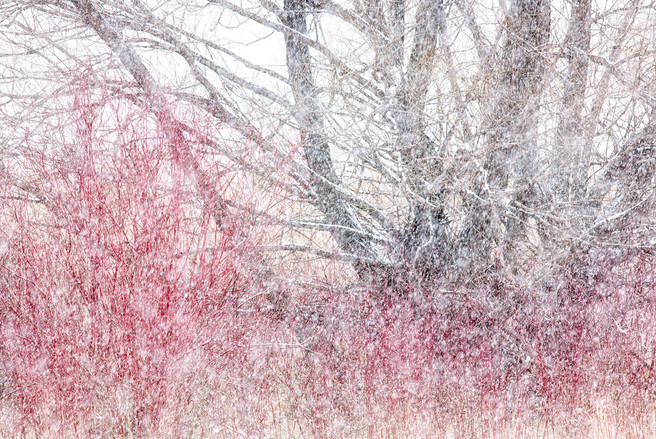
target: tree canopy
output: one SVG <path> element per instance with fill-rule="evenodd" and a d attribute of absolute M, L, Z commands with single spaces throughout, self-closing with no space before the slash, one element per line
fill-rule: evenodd
<path fill-rule="evenodd" d="M 288 231 L 277 250 L 348 259 L 361 278 L 418 280 L 451 279 L 474 282 L 494 268 L 520 274 L 537 270 L 543 275 L 560 266 L 580 267 L 581 278 L 593 279 L 596 256 L 626 260 L 653 247 L 655 150 L 655 20 L 653 2 L 638 0 L 619 2 L 512 0 L 494 4 L 465 0 L 350 0 L 154 1 L 32 0 L 4 2 L 0 9 L 2 21 L 2 168 L 6 178 L 21 186 L 20 158 L 26 136 L 47 136 L 51 129 L 67 125 L 66 99 L 81 82 L 142 103 L 171 139 L 181 142 L 186 169 L 219 225 L 228 215 L 248 215 L 283 225 Z M 297 208 L 284 217 L 239 204 L 234 192 L 218 192 L 211 183 L 218 164 L 224 173 L 239 173 L 257 182 L 262 197 L 291 199 Z M 307 239 L 306 230 L 330 235 L 330 239 Z"/>

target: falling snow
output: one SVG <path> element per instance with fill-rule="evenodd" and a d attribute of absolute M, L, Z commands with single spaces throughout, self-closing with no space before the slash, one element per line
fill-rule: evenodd
<path fill-rule="evenodd" d="M 471 0 L 212 0 L 204 1 L 98 0 L 2 2 L 0 17 L 0 438 L 292 438 L 655 437 L 656 372 L 655 181 L 656 170 L 655 11 L 649 1 L 509 0 L 497 6 Z"/>

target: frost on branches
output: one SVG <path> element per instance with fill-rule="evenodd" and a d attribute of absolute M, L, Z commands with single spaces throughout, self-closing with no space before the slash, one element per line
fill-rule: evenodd
<path fill-rule="evenodd" d="M 487 436 L 524 428 L 529 436 L 549 424 L 568 437 L 590 431 L 595 420 L 648 413 L 654 396 L 654 282 L 656 134 L 654 49 L 656 15 L 648 0 L 618 2 L 511 0 L 496 5 L 467 0 L 262 0 L 155 1 L 31 0 L 0 4 L 0 126 L 0 430 L 5 436 L 106 437 L 273 437 Z M 535 411 L 544 422 L 527 422 Z"/>

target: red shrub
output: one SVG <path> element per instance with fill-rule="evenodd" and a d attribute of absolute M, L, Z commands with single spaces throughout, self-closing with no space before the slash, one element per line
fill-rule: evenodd
<path fill-rule="evenodd" d="M 240 368 L 251 336 L 257 329 L 257 319 L 250 315 L 237 316 L 240 296 L 248 289 L 248 262 L 254 250 L 253 240 L 243 239 L 249 232 L 239 218 L 229 218 L 220 231 L 201 204 L 184 166 L 172 159 L 169 140 L 144 116 L 130 121 L 139 109 L 121 102 L 108 109 L 92 105 L 87 96 L 79 96 L 74 105 L 76 132 L 71 144 L 48 144 L 39 150 L 28 142 L 17 173 L 2 185 L 2 222 L 4 247 L 0 256 L 0 353 L 4 385 L 3 402 L 12 405 L 15 431 L 75 431 L 81 436 L 157 432 L 159 425 L 178 426 L 172 437 L 194 426 L 186 424 L 189 410 L 200 410 L 223 369 Z M 102 133 L 112 123 L 121 129 L 109 136 Z"/>
<path fill-rule="evenodd" d="M 251 437 L 268 433 L 320 437 L 456 435 L 460 437 L 501 435 L 519 419 L 525 426 L 533 416 L 583 431 L 600 398 L 631 409 L 638 419 L 656 391 L 655 353 L 656 315 L 653 261 L 647 254 L 625 261 L 596 268 L 594 282 L 564 270 L 540 286 L 498 272 L 496 281 L 476 288 L 412 285 L 401 295 L 370 285 L 348 288 L 333 280 L 323 287 L 295 288 L 293 280 L 309 280 L 305 269 L 276 267 L 291 282 L 273 282 L 262 262 L 269 231 L 253 226 L 253 210 L 230 214 L 219 197 L 241 195 L 244 206 L 257 204 L 239 178 L 228 176 L 220 161 L 206 159 L 180 136 L 172 138 L 135 105 L 80 93 L 73 105 L 71 136 L 35 146 L 28 137 L 24 150 L 0 186 L 0 381 L 7 436 L 40 435 L 89 437 L 136 436 Z M 198 158 L 200 165 L 187 163 L 190 155 Z M 216 222 L 217 205 L 224 215 Z M 199 168 L 208 170 L 200 180 Z"/>

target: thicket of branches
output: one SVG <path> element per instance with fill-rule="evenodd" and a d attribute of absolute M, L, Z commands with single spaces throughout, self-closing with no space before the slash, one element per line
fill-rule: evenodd
<path fill-rule="evenodd" d="M 654 250 L 656 145 L 656 6 L 652 0 L 502 0 L 496 3 L 468 0 L 30 0 L 0 2 L 0 402 L 0 424 L 13 434 L 158 437 L 258 435 L 335 437 L 388 436 L 398 426 L 399 436 L 433 437 L 437 428 L 486 438 L 527 423 L 530 411 L 586 429 L 601 399 L 632 429 L 646 420 L 656 388 Z"/>
<path fill-rule="evenodd" d="M 300 209 L 279 221 L 290 229 L 279 249 L 349 259 L 360 278 L 386 279 L 386 283 L 412 280 L 451 279 L 473 283 L 500 269 L 516 275 L 539 269 L 541 277 L 565 266 L 592 283 L 600 257 L 626 261 L 653 246 L 655 98 L 655 5 L 643 0 L 594 4 L 590 1 L 511 0 L 495 6 L 466 0 L 300 0 L 236 2 L 225 0 L 178 2 L 64 0 L 42 1 L 32 0 L 2 4 L 2 160 L 4 172 L 11 174 L 20 159 L 23 138 L 66 128 L 66 115 L 51 96 L 67 94 L 82 77 L 113 87 L 113 93 L 146 103 L 153 117 L 168 127 L 168 137 L 191 139 L 196 128 L 172 112 L 171 103 L 205 113 L 215 121 L 205 132 L 205 153 L 219 157 L 227 172 L 237 168 L 269 183 L 277 195 L 297 199 Z M 214 218 L 219 224 L 223 215 L 254 208 L 232 203 L 228 194 L 211 194 L 202 164 L 191 151 L 185 161 L 200 190 L 210 197 L 222 197 Z M 330 233 L 331 240 L 304 240 L 307 229 Z"/>

